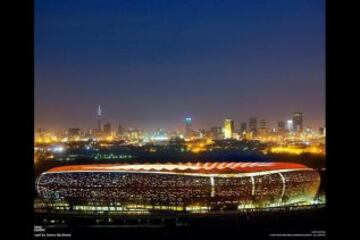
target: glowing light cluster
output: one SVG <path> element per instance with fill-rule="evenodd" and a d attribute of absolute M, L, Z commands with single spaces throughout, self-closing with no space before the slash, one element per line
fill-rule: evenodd
<path fill-rule="evenodd" d="M 305 147 L 305 148 L 290 146 L 276 146 L 278 147 L 273 147 L 269 150 L 273 153 L 284 153 L 298 155 L 305 153 L 318 154 L 325 154 L 325 150 L 316 146 Z"/>
<path fill-rule="evenodd" d="M 50 135 L 52 136 L 35 136 L 35 143 L 53 143 L 58 141 L 58 138 L 56 136 Z"/>
<path fill-rule="evenodd" d="M 190 150 L 193 153 L 197 153 L 204 152 L 208 150 L 208 146 L 214 144 L 214 142 L 210 139 L 206 138 L 208 139 L 206 139 L 199 141 L 200 140 L 194 141 L 188 141 L 186 145 L 189 152 Z"/>
<path fill-rule="evenodd" d="M 110 135 L 111 136 L 108 136 L 104 139 L 109 142 L 110 142 L 114 141 L 114 137 Z"/>

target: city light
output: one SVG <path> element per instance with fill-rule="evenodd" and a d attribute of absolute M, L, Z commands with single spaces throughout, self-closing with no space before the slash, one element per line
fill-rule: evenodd
<path fill-rule="evenodd" d="M 114 137 L 112 136 L 107 136 L 106 139 L 106 141 L 110 142 L 114 140 Z"/>
<path fill-rule="evenodd" d="M 293 154 L 298 155 L 306 153 L 317 154 L 325 154 L 325 149 L 323 149 L 319 147 L 316 146 L 304 147 L 286 146 L 276 146 L 278 147 L 274 147 L 270 148 L 270 152 L 275 153 L 280 153 Z"/>
<path fill-rule="evenodd" d="M 64 151 L 64 147 L 60 146 L 56 146 L 58 147 L 54 147 L 52 150 L 53 152 L 57 152 L 60 153 Z"/>
<path fill-rule="evenodd" d="M 186 117 L 182 130 L 167 130 L 162 128 L 145 130 L 137 128 L 120 128 L 121 131 L 112 131 L 110 122 L 101 127 L 84 131 L 79 128 L 70 128 L 65 131 L 59 131 L 43 130 L 35 132 L 35 143 L 34 148 L 36 155 L 34 162 L 39 163 L 43 160 L 64 161 L 73 161 L 83 157 L 97 161 L 106 160 L 136 159 L 138 154 L 150 154 L 157 155 L 169 151 L 181 154 L 188 154 L 201 155 L 210 152 L 226 152 L 268 155 L 284 154 L 297 155 L 308 154 L 322 156 L 326 155 L 325 146 L 324 126 L 317 131 L 308 127 L 304 128 L 302 113 L 295 112 L 292 119 L 285 121 L 281 121 L 277 123 L 278 128 L 272 128 L 264 118 L 258 121 L 256 117 L 250 117 L 247 129 L 247 124 L 241 123 L 241 133 L 235 126 L 235 120 L 228 118 L 224 119 L 224 127 L 218 126 L 207 129 L 201 128 L 197 130 L 193 128 L 192 117 Z M 98 125 L 104 117 L 98 115 Z M 82 151 L 86 152 L 72 154 L 73 151 Z M 296 122 L 296 130 L 294 124 L 294 118 Z"/>
<path fill-rule="evenodd" d="M 33 165 L 29 190 L 32 200 L 31 230 L 14 232 L 3 230 L 15 236 L 22 232 L 37 238 L 130 239 L 142 238 L 201 239 L 217 238 L 221 240 L 252 239 L 271 237 L 327 237 L 327 220 L 326 192 L 328 185 L 325 111 L 324 107 L 325 91 L 324 58 L 325 28 L 325 1 L 225 1 L 94 1 L 36 1 L 34 26 L 29 33 L 35 29 L 31 45 L 35 48 L 34 81 L 35 111 L 31 151 L 34 159 L 25 159 L 23 155 L 9 150 L 13 157 L 3 161 L 19 163 L 16 168 L 5 168 L 5 172 L 11 173 L 4 183 L 17 190 L 15 182 L 25 174 L 18 170 L 28 163 Z M 12 212 L 11 224 L 17 229 L 19 225 L 21 204 L 14 207 L 3 205 Z M 25 125 L 23 117 L 19 118 L 22 124 L 12 125 L 13 115 L 4 110 L 5 127 Z M 14 195 L 3 189 L 3 198 L 13 199 Z M 19 104 L 12 109 L 28 116 Z M 18 89 L 4 90 L 17 92 L 24 85 L 18 84 Z M 22 60 L 22 56 L 12 53 L 17 59 Z M 15 141 L 19 150 L 24 146 Z M 5 77 L 4 81 L 16 81 Z"/>

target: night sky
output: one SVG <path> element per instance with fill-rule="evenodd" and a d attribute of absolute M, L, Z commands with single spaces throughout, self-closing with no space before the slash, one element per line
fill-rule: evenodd
<path fill-rule="evenodd" d="M 248 121 L 249 117 L 265 118 L 273 126 L 277 121 L 289 119 L 294 111 L 303 111 L 304 125 L 316 128 L 325 124 L 325 5 L 323 0 L 185 0 L 172 1 L 132 0 L 125 1 L 117 0 L 35 0 L 35 128 L 66 129 L 70 127 L 95 128 L 97 105 L 101 104 L 105 121 L 110 121 L 115 128 L 120 122 L 124 127 L 153 128 L 183 128 L 185 116 L 192 116 L 194 128 L 208 128 L 212 126 L 223 126 L 224 117 L 235 119 L 235 127 L 239 128 L 240 121 Z"/>

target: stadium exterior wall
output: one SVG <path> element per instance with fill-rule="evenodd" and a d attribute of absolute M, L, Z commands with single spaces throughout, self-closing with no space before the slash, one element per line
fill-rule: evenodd
<path fill-rule="evenodd" d="M 36 189 L 38 194 L 42 199 L 52 202 L 64 201 L 74 210 L 80 206 L 107 206 L 107 209 L 124 210 L 135 209 L 189 211 L 202 211 L 248 208 L 257 208 L 290 205 L 313 201 L 316 197 L 320 183 L 320 177 L 317 171 L 306 167 L 288 168 L 276 168 L 252 171 L 227 171 L 219 173 L 215 171 L 206 172 L 196 171 L 187 171 L 184 167 L 183 171 L 175 171 L 152 169 L 144 169 L 98 170 L 83 170 L 65 169 L 51 170 L 40 175 L 36 182 Z"/>

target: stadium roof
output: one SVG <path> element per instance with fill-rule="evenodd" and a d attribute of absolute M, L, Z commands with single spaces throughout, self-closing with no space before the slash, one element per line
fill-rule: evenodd
<path fill-rule="evenodd" d="M 203 163 L 197 162 L 199 163 L 158 163 L 136 164 L 99 164 L 77 165 L 62 166 L 53 168 L 47 171 L 52 173 L 61 172 L 150 172 L 189 173 L 214 174 L 248 173 L 282 170 L 295 170 L 308 169 L 308 167 L 302 164 L 281 162 L 207 162 Z"/>

